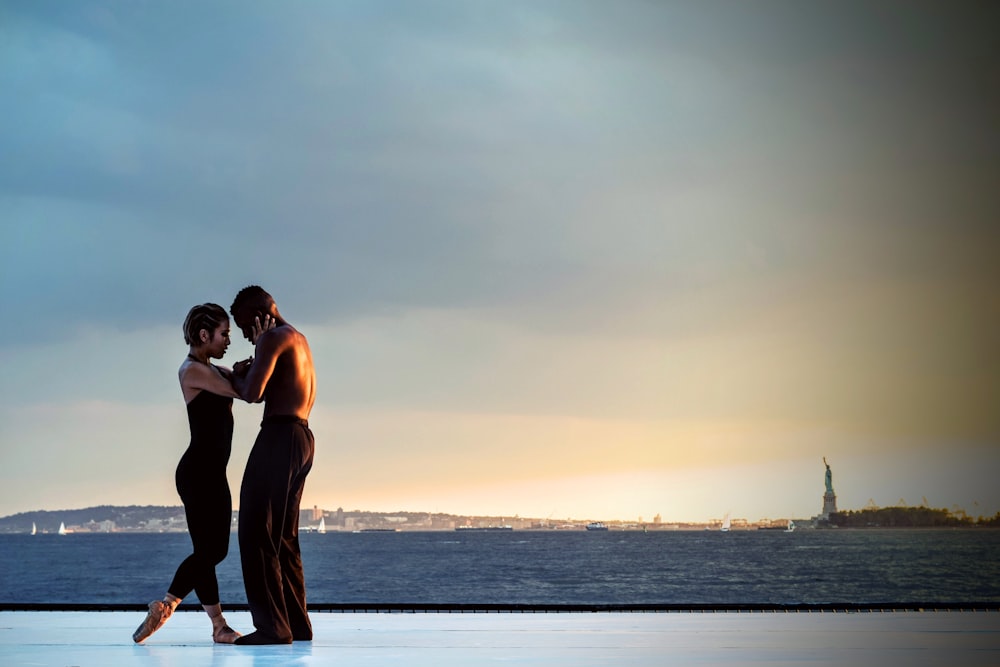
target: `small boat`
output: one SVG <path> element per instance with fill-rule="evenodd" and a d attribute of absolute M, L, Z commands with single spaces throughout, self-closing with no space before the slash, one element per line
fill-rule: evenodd
<path fill-rule="evenodd" d="M 784 532 L 792 532 L 794 531 L 796 527 L 793 521 L 789 520 L 787 527 Z"/>
<path fill-rule="evenodd" d="M 65 526 L 63 522 L 61 522 L 58 530 L 58 534 L 61 535 L 66 535 L 67 531 Z"/>
<path fill-rule="evenodd" d="M 37 531 L 36 525 L 35 522 L 33 522 L 30 534 L 32 535 L 36 535 Z"/>
<path fill-rule="evenodd" d="M 586 531 L 609 531 L 608 526 L 602 522 L 591 522 L 586 525 Z"/>
<path fill-rule="evenodd" d="M 730 513 L 727 512 L 724 517 L 720 531 L 723 532 L 729 532 L 731 526 Z"/>
<path fill-rule="evenodd" d="M 317 532 L 321 534 L 325 534 L 327 531 L 325 523 L 325 517 L 321 517 L 321 519 L 317 528 Z"/>

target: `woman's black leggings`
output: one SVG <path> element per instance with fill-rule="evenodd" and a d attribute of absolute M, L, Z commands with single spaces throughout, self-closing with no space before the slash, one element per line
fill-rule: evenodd
<path fill-rule="evenodd" d="M 177 487 L 184 505 L 189 532 L 193 546 L 193 553 L 180 564 L 168 589 L 171 595 L 183 599 L 194 589 L 202 605 L 214 605 L 220 603 L 219 590 L 215 567 L 227 556 L 232 518 L 232 499 L 225 474 L 213 480 L 204 479 L 203 475 L 192 475 L 203 479 L 190 479 L 180 467 L 177 472 Z"/>

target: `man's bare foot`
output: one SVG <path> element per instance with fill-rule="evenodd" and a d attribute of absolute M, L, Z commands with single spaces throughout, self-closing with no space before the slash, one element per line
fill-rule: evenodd
<path fill-rule="evenodd" d="M 258 631 L 254 632 L 237 638 L 234 643 L 238 645 L 263 645 L 286 644 L 292 644 L 292 638 L 282 639 L 271 637 L 264 635 Z"/>

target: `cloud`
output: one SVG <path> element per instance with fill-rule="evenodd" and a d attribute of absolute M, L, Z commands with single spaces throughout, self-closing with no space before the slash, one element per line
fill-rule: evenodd
<path fill-rule="evenodd" d="M 992 405 L 1000 372 L 992 338 L 1000 318 L 995 297 L 1000 132 L 992 10 L 862 4 L 713 6 L 654 3 L 509 3 L 490 7 L 431 2 L 269 4 L 71 5 L 41 3 L 4 4 L 0 75 L 6 120 L 0 128 L 0 311 L 17 321 L 0 328 L 0 358 L 8 372 L 2 398 L 30 412 L 36 404 L 173 402 L 179 324 L 192 304 L 213 300 L 227 307 L 241 286 L 261 283 L 312 340 L 327 401 L 404 420 L 413 413 L 478 417 L 477 425 L 530 423 L 535 444 L 554 433 L 544 420 L 584 420 L 599 434 L 643 432 L 632 452 L 645 465 L 661 465 L 678 430 L 730 452 L 777 422 L 822 447 L 829 428 L 847 440 L 933 437 L 966 444 L 997 437 Z"/>
<path fill-rule="evenodd" d="M 934 201 L 969 201 L 965 177 L 897 167 L 898 153 L 879 148 L 913 145 L 991 160 L 969 137 L 995 142 L 996 134 L 967 134 L 965 127 L 991 128 L 980 117 L 973 80 L 963 80 L 951 105 L 926 111 L 919 79 L 903 77 L 899 96 L 881 96 L 882 111 L 867 104 L 883 80 L 916 72 L 901 55 L 943 47 L 939 41 L 901 38 L 898 52 L 887 50 L 870 24 L 856 38 L 855 62 L 874 66 L 871 78 L 858 77 L 833 55 L 856 23 L 833 19 L 823 39 L 807 43 L 750 15 L 742 31 L 722 26 L 718 12 L 635 6 L 610 18 L 590 5 L 520 6 L 490 14 L 438 4 L 292 7 L 279 13 L 215 2 L 188 16 L 174 8 L 62 9 L 18 7 L 4 80 L 13 90 L 6 133 L 15 157 L 0 166 L 0 197 L 6 216 L 4 282 L 32 288 L 4 296 L 4 305 L 69 324 L 90 322 L 93 310 L 71 294 L 81 288 L 104 297 L 126 327 L 158 323 L 191 299 L 173 297 L 180 290 L 262 281 L 320 321 L 403 307 L 489 306 L 544 297 L 561 303 L 606 285 L 610 294 L 671 290 L 737 278 L 749 243 L 759 256 L 808 263 L 816 252 L 781 241 L 790 233 L 816 240 L 830 221 L 802 219 L 802 208 L 854 199 L 855 216 L 879 228 L 902 217 L 886 209 L 910 197 L 907 214 L 929 209 L 924 192 Z M 976 195 L 961 225 L 990 219 L 996 203 Z M 820 9 L 778 12 L 782 25 L 813 26 Z M 966 63 L 976 54 L 974 41 L 946 53 L 950 61 Z M 947 84 L 941 67 L 930 74 L 935 87 Z M 854 168 L 860 150 L 876 162 Z M 713 51 L 691 35 L 708 32 Z"/>

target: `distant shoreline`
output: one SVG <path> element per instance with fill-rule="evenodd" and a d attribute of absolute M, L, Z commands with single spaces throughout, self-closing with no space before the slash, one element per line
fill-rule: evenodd
<path fill-rule="evenodd" d="M 470 528 L 475 532 L 497 526 L 507 526 L 519 532 L 553 532 L 584 531 L 593 518 L 553 520 L 512 516 L 484 516 L 402 511 L 392 512 L 329 510 L 314 507 L 300 511 L 299 533 L 324 532 L 452 532 Z M 118 506 L 104 505 L 71 510 L 41 510 L 0 517 L 0 534 L 55 534 L 61 532 L 95 534 L 188 532 L 183 506 Z M 836 512 L 829 519 L 797 518 L 763 519 L 757 522 L 734 518 L 727 532 L 789 532 L 786 527 L 793 522 L 796 532 L 809 530 L 938 529 L 957 530 L 1000 528 L 1000 517 L 972 519 L 964 515 L 954 515 L 944 509 L 892 507 Z M 722 521 L 692 522 L 663 521 L 658 518 L 652 522 L 609 520 L 597 520 L 613 532 L 721 532 Z M 235 531 L 238 524 L 238 511 L 233 511 L 231 527 Z"/>
<path fill-rule="evenodd" d="M 732 529 L 727 533 L 763 533 L 810 532 L 814 531 L 829 532 L 886 531 L 939 531 L 943 532 L 964 531 L 989 531 L 1000 530 L 998 526 L 980 526 L 973 525 L 948 527 L 934 526 L 892 526 L 851 527 L 834 529 L 807 527 L 792 531 L 771 531 L 754 528 Z M 96 531 L 67 529 L 65 534 L 47 531 L 34 534 L 24 531 L 0 530 L 0 535 L 6 536 L 21 535 L 28 537 L 45 537 L 50 536 L 61 537 L 105 535 L 146 535 L 187 534 L 187 530 L 154 531 L 148 530 L 128 530 Z M 453 533 L 457 531 L 446 529 L 407 528 L 394 530 L 367 529 L 359 530 L 328 530 L 325 534 L 363 534 L 382 533 L 405 534 L 436 533 Z M 650 528 L 646 530 L 630 528 L 625 528 L 602 531 L 606 533 L 712 533 L 721 532 L 713 529 L 683 528 Z M 521 528 L 504 531 L 490 531 L 488 532 L 525 533 L 587 533 L 586 529 L 532 528 Z M 300 537 L 316 532 L 300 530 Z M 484 531 L 459 531 L 463 532 L 486 532 Z M 317 539 L 321 539 L 321 535 L 317 534 Z"/>

